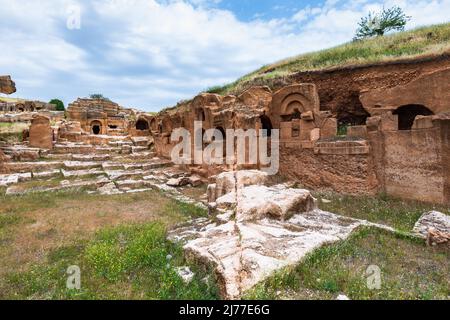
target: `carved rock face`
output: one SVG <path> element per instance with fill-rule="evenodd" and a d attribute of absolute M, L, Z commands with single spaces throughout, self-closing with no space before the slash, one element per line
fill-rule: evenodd
<path fill-rule="evenodd" d="M 30 129 L 30 146 L 32 147 L 44 149 L 53 149 L 53 132 L 51 127 L 49 118 L 42 116 L 37 116 L 33 118 L 32 123 Z"/>
<path fill-rule="evenodd" d="M 15 83 L 12 81 L 10 76 L 0 76 L 0 93 L 9 94 L 15 93 L 16 91 Z"/>

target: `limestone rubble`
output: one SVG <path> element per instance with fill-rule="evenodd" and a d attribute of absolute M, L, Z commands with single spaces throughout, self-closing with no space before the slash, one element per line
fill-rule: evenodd
<path fill-rule="evenodd" d="M 218 213 L 216 220 L 200 219 L 170 231 L 169 240 L 183 243 L 187 257 L 215 269 L 222 297 L 228 299 L 238 299 L 247 290 L 281 268 L 298 263 L 306 254 L 323 245 L 346 239 L 357 227 L 370 224 L 365 221 L 347 218 L 317 209 L 315 200 L 307 190 L 289 188 L 283 184 L 270 187 L 262 185 L 249 185 L 235 180 L 236 191 L 230 191 L 209 205 Z M 256 171 L 231 172 L 216 178 L 224 180 L 224 176 L 245 177 L 259 181 L 260 174 Z M 230 180 L 228 186 L 233 184 Z"/>
<path fill-rule="evenodd" d="M 442 244 L 447 243 L 450 247 L 450 216 L 436 211 L 432 211 L 422 215 L 415 225 L 413 231 L 416 235 L 427 240 L 427 244 L 431 245 Z"/>

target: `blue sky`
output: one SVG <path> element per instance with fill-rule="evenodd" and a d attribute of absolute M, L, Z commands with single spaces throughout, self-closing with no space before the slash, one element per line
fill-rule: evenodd
<path fill-rule="evenodd" d="M 0 57 L 0 74 L 10 74 L 16 82 L 18 92 L 11 96 L 48 101 L 53 98 L 60 98 L 66 103 L 93 93 L 101 93 L 124 106 L 154 111 L 191 97 L 210 86 L 225 84 L 261 66 L 290 56 L 333 46 L 351 40 L 361 15 L 398 4 L 413 18 L 407 28 L 450 21 L 450 0 L 328 0 L 324 1 L 296 0 L 50 0 L 0 0 L 2 18 L 0 22 L 0 38 L 3 53 Z"/>

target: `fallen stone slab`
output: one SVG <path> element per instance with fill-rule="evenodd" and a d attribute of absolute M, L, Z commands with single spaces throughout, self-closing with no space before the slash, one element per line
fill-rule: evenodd
<path fill-rule="evenodd" d="M 214 202 L 222 196 L 231 192 L 235 192 L 237 188 L 239 188 L 251 185 L 263 185 L 267 182 L 269 177 L 267 173 L 261 171 L 255 170 L 241 170 L 243 171 L 231 172 L 225 172 L 220 174 L 215 177 L 215 184 L 213 184 L 214 189 L 210 189 L 208 192 L 209 196 L 209 202 Z"/>
<path fill-rule="evenodd" d="M 216 177 L 216 183 L 209 186 L 208 192 L 214 194 L 209 199 L 221 194 L 217 201 L 208 203 L 209 212 L 215 216 L 210 220 L 195 221 L 190 225 L 184 225 L 169 232 L 169 240 L 182 243 L 186 257 L 213 268 L 217 277 L 221 296 L 226 299 L 238 299 L 248 290 L 271 275 L 276 270 L 299 263 L 306 255 L 321 246 L 346 239 L 357 228 L 361 226 L 381 227 L 387 230 L 392 230 L 391 228 L 374 224 L 367 221 L 344 217 L 317 209 L 315 200 L 308 190 L 291 188 L 287 185 L 265 186 L 269 179 L 263 172 L 249 171 L 227 172 Z"/>
<path fill-rule="evenodd" d="M 216 201 L 217 207 L 226 210 L 231 209 L 236 206 L 236 218 L 240 221 L 261 219 L 267 216 L 282 220 L 288 219 L 294 214 L 300 212 L 307 212 L 316 209 L 316 200 L 313 198 L 308 190 L 287 188 L 285 185 L 278 185 L 270 187 L 259 185 L 252 185 L 238 189 L 237 194 L 233 191 L 221 197 Z"/>
<path fill-rule="evenodd" d="M 246 291 L 269 276 L 275 271 L 287 266 L 297 264 L 309 253 L 323 245 L 346 239 L 356 228 L 364 224 L 363 222 L 338 216 L 334 214 L 318 210 L 305 213 L 297 214 L 285 221 L 281 221 L 269 218 L 256 221 L 246 221 L 242 222 L 230 221 L 224 224 L 214 223 L 205 225 L 204 221 L 199 227 L 194 224 L 189 227 L 184 226 L 169 233 L 169 239 L 177 242 L 182 241 L 187 258 L 206 264 L 214 268 L 217 276 L 221 296 L 226 299 L 237 299 Z"/>
<path fill-rule="evenodd" d="M 180 177 L 182 178 L 175 178 L 169 179 L 166 183 L 168 186 L 173 187 L 181 187 L 186 186 L 190 184 L 189 179 L 184 177 Z"/>

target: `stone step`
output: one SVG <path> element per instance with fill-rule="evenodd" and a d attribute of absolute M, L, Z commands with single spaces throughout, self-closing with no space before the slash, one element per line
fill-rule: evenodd
<path fill-rule="evenodd" d="M 112 180 L 114 181 L 119 180 L 131 180 L 131 178 L 135 178 L 138 177 L 142 179 L 143 179 L 144 176 L 149 174 L 149 172 L 148 171 L 138 170 L 114 170 L 112 171 L 105 171 L 106 175 Z"/>
<path fill-rule="evenodd" d="M 132 148 L 132 152 L 133 154 L 137 153 L 144 152 L 148 151 L 150 149 L 146 146 L 133 146 Z"/>
<path fill-rule="evenodd" d="M 149 152 L 148 150 L 145 152 L 131 153 L 127 154 L 122 152 L 122 154 L 111 158 L 114 160 L 121 161 L 122 159 L 131 160 L 136 160 L 134 161 L 141 160 L 150 160 L 154 159 L 156 155 L 154 152 Z"/>
<path fill-rule="evenodd" d="M 79 177 L 96 176 L 105 175 L 105 172 L 102 170 L 97 169 L 79 170 L 75 170 L 67 171 L 63 169 L 61 171 L 64 177 L 66 178 Z"/>
<path fill-rule="evenodd" d="M 102 163 L 100 162 L 90 161 L 92 162 L 74 161 L 65 161 L 64 164 L 64 168 L 67 170 L 84 170 L 98 168 L 102 168 Z"/>
<path fill-rule="evenodd" d="M 72 160 L 72 157 L 73 155 L 69 153 L 70 154 L 58 154 L 50 153 L 44 158 L 52 160 L 56 160 L 67 161 Z"/>
<path fill-rule="evenodd" d="M 148 150 L 148 146 L 150 142 L 151 137 L 134 137 L 132 138 L 131 138 L 133 145 L 136 146 L 146 147 Z"/>
<path fill-rule="evenodd" d="M 25 187 L 21 185 L 16 185 L 8 187 L 6 191 L 6 195 L 21 195 L 30 193 L 53 192 L 61 191 L 66 190 L 77 189 L 87 187 L 99 188 L 110 182 L 105 178 L 101 178 L 99 179 L 93 179 L 73 181 L 62 181 L 59 186 L 51 186 Z"/>
<path fill-rule="evenodd" d="M 14 145 L 12 146 L 2 147 L 1 149 L 6 155 L 10 156 L 13 160 L 18 161 L 32 161 L 37 160 L 41 157 L 45 156 L 47 152 L 44 152 L 44 150 L 37 148 L 31 148 L 24 145 Z"/>
<path fill-rule="evenodd" d="M 73 154 L 70 160 L 83 162 L 84 161 L 88 162 L 95 161 L 106 161 L 111 160 L 111 155 L 109 154 Z"/>
<path fill-rule="evenodd" d="M 108 145 L 112 147 L 116 147 L 129 146 L 133 146 L 133 143 L 130 141 L 111 141 L 107 143 L 109 144 Z"/>
<path fill-rule="evenodd" d="M 92 145 L 82 144 L 56 144 L 53 149 L 51 153 L 58 154 L 85 154 L 92 153 L 94 148 Z"/>
<path fill-rule="evenodd" d="M 41 161 L 39 162 L 8 162 L 3 164 L 6 170 L 9 172 L 18 173 L 33 172 L 50 171 L 48 170 L 58 169 L 62 168 L 64 163 L 61 161 Z"/>
<path fill-rule="evenodd" d="M 33 179 L 40 179 L 49 178 L 53 178 L 57 177 L 61 175 L 61 171 L 60 169 L 56 169 L 54 170 L 46 171 L 34 173 L 32 175 Z"/>
<path fill-rule="evenodd" d="M 106 171 L 107 170 L 111 171 L 114 170 L 123 170 L 124 168 L 124 164 L 119 162 L 105 162 L 103 163 L 102 164 L 102 169 Z"/>
<path fill-rule="evenodd" d="M 124 191 L 128 191 L 134 189 L 140 189 L 151 186 L 151 182 L 150 184 L 149 181 L 143 180 L 125 180 L 121 181 L 116 181 L 116 184 L 119 189 L 120 190 Z"/>
<path fill-rule="evenodd" d="M 32 179 L 32 175 L 30 171 L 27 173 L 5 174 L 0 175 L 0 187 L 6 187 L 10 185 L 16 184 L 20 182 L 28 181 Z"/>

